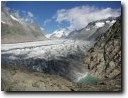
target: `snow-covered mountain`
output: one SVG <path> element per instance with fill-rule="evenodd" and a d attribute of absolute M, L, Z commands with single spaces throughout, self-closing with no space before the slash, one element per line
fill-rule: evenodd
<path fill-rule="evenodd" d="M 109 18 L 95 21 L 91 22 L 86 26 L 86 30 L 90 30 L 95 28 L 99 28 L 103 27 L 107 25 L 112 26 L 116 21 L 116 17 L 109 17 Z"/>
<path fill-rule="evenodd" d="M 19 16 L 17 14 L 16 16 L 14 11 L 9 9 L 5 7 L 2 7 L 1 10 L 1 39 L 2 43 L 15 43 L 22 42 L 31 41 L 44 40 L 45 38 L 45 37 L 39 26 L 33 21 L 34 22 L 27 21 Z"/>
<path fill-rule="evenodd" d="M 48 34 L 44 35 L 48 38 L 53 39 L 64 38 L 68 36 L 70 32 L 68 31 L 70 30 L 64 29 L 58 29 L 60 30 L 55 30 L 54 32 L 50 34 Z"/>
<path fill-rule="evenodd" d="M 94 21 L 89 23 L 86 27 L 81 29 L 82 30 L 77 30 L 70 32 L 70 34 L 65 38 L 71 39 L 75 39 L 90 40 L 95 40 L 96 37 L 100 35 L 100 34 L 105 32 L 116 22 L 116 18 L 114 17 L 110 17 L 112 18 L 109 18 L 101 20 Z"/>
<path fill-rule="evenodd" d="M 116 21 L 116 17 L 108 17 L 110 18 L 94 21 L 89 23 L 86 27 L 79 30 L 75 30 L 71 32 L 72 31 L 62 28 L 64 29 L 61 29 L 57 30 L 50 34 L 44 35 L 49 39 L 61 39 L 59 38 L 74 39 L 89 40 L 95 40 L 96 37 L 102 33 L 106 32 Z"/>

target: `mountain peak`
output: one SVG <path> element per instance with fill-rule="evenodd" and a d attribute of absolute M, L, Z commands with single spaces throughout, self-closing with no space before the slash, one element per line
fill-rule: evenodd
<path fill-rule="evenodd" d="M 49 38 L 63 38 L 69 35 L 69 30 L 65 29 L 57 29 L 59 30 L 56 30 L 52 33 L 50 34 L 46 34 L 46 37 Z"/>

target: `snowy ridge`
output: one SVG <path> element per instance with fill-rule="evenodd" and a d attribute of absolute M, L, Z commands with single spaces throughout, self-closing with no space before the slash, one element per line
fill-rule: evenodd
<path fill-rule="evenodd" d="M 106 24 L 103 22 L 97 22 L 95 25 L 97 28 L 102 27 Z"/>
<path fill-rule="evenodd" d="M 19 20 L 13 16 L 11 14 L 10 17 L 14 20 L 19 22 Z"/>
<path fill-rule="evenodd" d="M 45 36 L 46 38 L 50 38 L 52 34 L 46 34 Z"/>
<path fill-rule="evenodd" d="M 109 23 L 113 24 L 117 21 L 115 20 L 113 20 Z"/>
<path fill-rule="evenodd" d="M 4 24 L 7 24 L 3 21 L 0 21 Z"/>

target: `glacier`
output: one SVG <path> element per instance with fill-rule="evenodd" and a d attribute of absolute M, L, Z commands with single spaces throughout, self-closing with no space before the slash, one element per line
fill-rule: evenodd
<path fill-rule="evenodd" d="M 2 44 L 1 47 L 1 53 L 2 65 L 17 66 L 28 68 L 28 69 L 42 72 L 46 72 L 50 74 L 56 74 L 62 76 L 71 80 L 77 81 L 81 78 L 80 77 L 86 76 L 86 70 L 82 68 L 84 64 L 82 60 L 86 52 L 93 44 L 93 42 L 88 41 L 76 40 L 62 39 L 54 40 L 49 40 L 33 42 L 20 43 L 12 44 Z"/>

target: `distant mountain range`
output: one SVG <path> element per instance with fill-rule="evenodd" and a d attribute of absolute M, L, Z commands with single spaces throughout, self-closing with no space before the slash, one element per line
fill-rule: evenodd
<path fill-rule="evenodd" d="M 77 30 L 70 32 L 68 30 L 62 29 L 56 31 L 51 34 L 47 34 L 46 37 L 52 39 L 59 38 L 74 39 L 89 40 L 95 40 L 95 38 L 99 36 L 101 34 L 107 31 L 116 21 L 116 17 L 108 17 L 110 18 L 94 21 L 89 23 L 86 27 L 79 30 Z"/>
<path fill-rule="evenodd" d="M 70 32 L 69 30 L 65 29 L 61 29 L 57 30 L 50 34 L 47 34 L 43 32 L 36 22 L 29 22 L 22 19 L 18 17 L 10 10 L 4 7 L 2 7 L 1 10 L 1 28 L 2 26 L 1 35 L 2 35 L 1 38 L 2 39 L 1 42 L 4 43 L 15 43 L 24 42 L 37 41 L 49 39 L 69 39 L 78 40 L 76 39 L 82 40 L 95 41 L 96 38 L 101 34 L 106 32 L 116 21 L 116 17 L 110 17 L 106 19 L 99 20 L 90 22 L 86 27 L 79 30 L 77 30 Z"/>
<path fill-rule="evenodd" d="M 34 22 L 26 22 L 25 20 L 21 19 L 18 17 L 17 18 L 13 12 L 8 9 L 4 7 L 2 7 L 1 10 L 1 40 L 2 44 L 5 43 L 17 43 L 22 42 L 37 41 L 46 39 L 46 38 L 38 25 Z"/>

